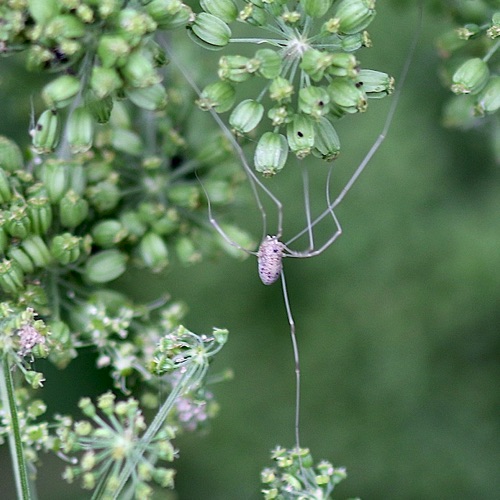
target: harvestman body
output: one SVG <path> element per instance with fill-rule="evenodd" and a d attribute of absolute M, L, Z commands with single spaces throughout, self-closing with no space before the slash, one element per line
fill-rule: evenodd
<path fill-rule="evenodd" d="M 270 285 L 276 282 L 280 277 L 282 270 L 282 260 L 286 246 L 281 242 L 279 240 L 277 236 L 271 236 L 267 235 L 260 246 L 257 253 L 259 277 L 264 285 Z"/>

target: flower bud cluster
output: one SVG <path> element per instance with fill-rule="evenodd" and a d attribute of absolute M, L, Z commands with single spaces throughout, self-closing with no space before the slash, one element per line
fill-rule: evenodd
<path fill-rule="evenodd" d="M 288 450 L 278 446 L 271 452 L 271 457 L 275 463 L 275 467 L 264 469 L 261 473 L 261 481 L 264 486 L 262 492 L 266 500 L 276 500 L 286 498 L 331 498 L 331 494 L 337 484 L 347 477 L 345 467 L 336 468 L 326 461 L 322 461 L 315 465 L 308 449 L 298 449 Z"/>
<path fill-rule="evenodd" d="M 446 104 L 444 112 L 444 123 L 448 126 L 467 128 L 473 126 L 497 113 L 500 108 L 500 74 L 498 70 L 500 59 L 500 12 L 498 2 L 482 0 L 474 3 L 474 8 L 470 9 L 464 3 L 455 5 L 451 13 L 455 27 L 444 33 L 438 40 L 438 49 L 443 61 L 443 76 L 446 84 L 455 95 Z"/>
<path fill-rule="evenodd" d="M 128 467 L 135 470 L 136 477 L 133 482 L 127 482 L 128 490 L 138 498 L 151 498 L 155 484 L 165 488 L 173 488 L 175 471 L 163 464 L 172 462 L 177 456 L 177 452 L 172 443 L 176 433 L 175 428 L 164 423 L 151 439 L 144 441 L 148 426 L 142 412 L 138 401 L 132 398 L 117 402 L 115 395 L 109 392 L 100 396 L 95 404 L 88 398 L 80 399 L 79 406 L 85 418 L 77 421 L 69 417 L 59 416 L 56 430 L 57 438 L 53 443 L 53 451 L 73 456 L 74 460 L 65 470 L 63 478 L 71 483 L 78 479 L 84 489 L 93 490 L 99 485 L 101 495 L 106 498 L 114 497 Z"/>
<path fill-rule="evenodd" d="M 258 44 L 259 48 L 251 55 L 224 55 L 219 59 L 218 82 L 206 85 L 198 101 L 199 107 L 204 110 L 212 109 L 219 113 L 230 111 L 229 124 L 236 135 L 257 134 L 254 158 L 255 169 L 265 176 L 271 176 L 283 169 L 290 151 L 300 159 L 312 154 L 327 161 L 335 159 L 340 152 L 340 142 L 333 125 L 334 121 L 345 115 L 366 111 L 368 98 L 380 98 L 393 92 L 394 79 L 382 72 L 362 69 L 355 55 L 356 50 L 371 45 L 366 29 L 375 16 L 375 0 L 302 0 L 298 3 L 257 1 L 246 1 L 238 15 L 233 0 L 219 0 L 215 2 L 200 2 L 203 10 L 189 26 L 192 38 L 206 48 L 221 49 L 231 41 Z M 234 39 L 229 25 L 236 19 L 248 25 L 267 28 L 278 36 L 271 39 L 262 38 Z M 236 89 L 238 85 L 253 79 L 260 79 L 263 88 L 256 97 L 237 102 Z M 266 43 L 273 48 L 261 48 Z"/>
<path fill-rule="evenodd" d="M 64 138 L 72 153 L 86 152 L 92 145 L 96 123 L 107 123 L 115 99 L 126 97 L 138 107 L 148 110 L 159 110 L 165 108 L 167 97 L 159 68 L 167 62 L 164 53 L 151 38 L 157 30 L 172 29 L 184 26 L 193 16 L 191 9 L 180 0 L 155 0 L 127 5 L 121 0 L 107 0 L 100 2 L 92 0 L 66 1 L 33 0 L 29 1 L 3 2 L 0 8 L 0 52 L 7 54 L 22 51 L 26 53 L 27 69 L 60 73 L 41 91 L 46 110 L 39 115 L 32 133 L 33 150 L 40 155 L 52 152 L 61 141 L 60 135 L 64 129 Z"/>

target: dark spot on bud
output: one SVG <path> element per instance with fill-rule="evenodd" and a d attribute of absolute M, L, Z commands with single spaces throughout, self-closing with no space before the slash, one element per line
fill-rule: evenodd
<path fill-rule="evenodd" d="M 297 135 L 302 138 L 304 135 L 300 130 L 299 132 L 298 130 Z"/>
<path fill-rule="evenodd" d="M 358 82 L 354 85 L 358 88 L 361 88 L 363 86 L 363 82 Z"/>
<path fill-rule="evenodd" d="M 319 107 L 323 107 L 324 106 L 324 102 L 323 101 L 319 101 L 318 104 Z"/>
<path fill-rule="evenodd" d="M 40 131 L 43 129 L 43 126 L 40 124 L 37 124 L 36 128 L 39 132 Z"/>

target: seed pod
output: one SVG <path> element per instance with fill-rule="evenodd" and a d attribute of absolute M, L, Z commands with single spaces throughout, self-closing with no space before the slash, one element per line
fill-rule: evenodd
<path fill-rule="evenodd" d="M 140 136 L 131 130 L 127 130 L 119 128 L 113 128 L 112 133 L 111 142 L 114 148 L 118 150 L 127 154 L 135 156 L 139 156 L 144 152 L 143 144 Z"/>
<path fill-rule="evenodd" d="M 200 5 L 203 10 L 211 14 L 225 22 L 230 23 L 236 20 L 238 14 L 238 10 L 236 5 L 233 0 L 200 0 Z"/>
<path fill-rule="evenodd" d="M 186 184 L 174 184 L 168 188 L 167 196 L 170 202 L 175 205 L 181 207 L 193 209 L 199 206 L 200 202 L 200 193 L 198 187 L 194 185 Z"/>
<path fill-rule="evenodd" d="M 31 16 L 36 22 L 38 24 L 42 25 L 54 17 L 59 13 L 60 5 L 59 0 L 30 0 L 28 3 L 28 8 Z"/>
<path fill-rule="evenodd" d="M 24 274 L 21 267 L 17 262 L 10 260 L 5 259 L 0 262 L 0 286 L 6 293 L 13 294 L 19 293 L 23 289 L 24 285 L 23 282 L 24 278 Z"/>
<path fill-rule="evenodd" d="M 100 37 L 97 49 L 97 53 L 104 68 L 109 68 L 122 66 L 126 61 L 131 50 L 130 46 L 124 38 L 116 35 L 104 35 Z"/>
<path fill-rule="evenodd" d="M 171 21 L 172 17 L 180 11 L 183 4 L 181 0 L 152 0 L 151 2 L 147 3 L 144 7 L 145 10 L 158 25 L 160 29 L 164 28 L 163 23 L 167 23 Z"/>
<path fill-rule="evenodd" d="M 0 168 L 0 204 L 4 204 L 9 202 L 12 198 L 12 194 L 10 186 L 9 178 L 7 174 L 3 168 Z"/>
<path fill-rule="evenodd" d="M 103 98 L 99 98 L 91 89 L 85 93 L 85 105 L 88 110 L 92 115 L 95 120 L 100 124 L 106 123 L 110 120 L 111 114 L 113 107 L 114 102 L 112 97 L 108 96 Z"/>
<path fill-rule="evenodd" d="M 55 236 L 52 241 L 50 247 L 50 252 L 53 258 L 57 260 L 61 265 L 66 265 L 77 261 L 80 256 L 81 252 L 80 248 L 81 238 L 80 238 L 69 233 L 63 233 L 63 234 Z"/>
<path fill-rule="evenodd" d="M 331 99 L 334 103 L 341 107 L 344 112 L 351 113 L 362 112 L 366 111 L 367 105 L 366 95 L 362 89 L 357 87 L 355 83 L 352 80 L 344 78 L 334 78 L 327 89 Z"/>
<path fill-rule="evenodd" d="M 300 159 L 301 159 L 310 154 L 313 147 L 315 135 L 314 130 L 313 120 L 308 116 L 300 114 L 296 114 L 293 119 L 292 122 L 287 125 L 287 138 L 290 149 Z"/>
<path fill-rule="evenodd" d="M 385 73 L 367 69 L 363 69 L 359 71 L 357 79 L 358 85 L 362 83 L 362 88 L 369 98 L 380 98 L 391 94 L 394 90 L 394 78 Z"/>
<path fill-rule="evenodd" d="M 152 62 L 145 52 L 140 50 L 136 50 L 130 54 L 125 63 L 120 69 L 122 75 L 124 79 L 130 86 L 142 88 L 157 84 L 162 80 L 161 76 L 157 72 Z"/>
<path fill-rule="evenodd" d="M 16 205 L 10 208 L 12 209 L 7 213 L 5 227 L 7 231 L 11 236 L 16 238 L 23 239 L 27 237 L 30 233 L 31 229 L 31 222 L 27 215 L 27 210 L 25 205 Z"/>
<path fill-rule="evenodd" d="M 153 232 L 147 232 L 141 240 L 138 248 L 139 254 L 145 266 L 152 270 L 154 272 L 159 272 L 165 268 L 169 264 L 168 255 L 168 249 L 162 238 Z"/>
<path fill-rule="evenodd" d="M 134 47 L 138 45 L 147 33 L 153 32 L 157 27 L 157 25 L 149 15 L 135 8 L 123 8 L 118 14 L 115 21 L 117 25 L 117 32 L 121 35 Z"/>
<path fill-rule="evenodd" d="M 318 82 L 324 77 L 325 71 L 332 65 L 332 53 L 322 52 L 316 49 L 310 48 L 304 52 L 300 64 L 300 68 L 308 74 L 314 82 Z"/>
<path fill-rule="evenodd" d="M 60 201 L 65 194 L 68 188 L 69 178 L 67 163 L 65 161 L 51 158 L 47 160 L 41 165 L 40 176 L 48 195 L 50 202 L 54 204 Z"/>
<path fill-rule="evenodd" d="M 128 236 L 128 240 L 135 241 L 139 238 L 145 233 L 147 229 L 147 225 L 142 221 L 138 213 L 131 211 L 120 214 L 120 221 L 122 225 L 127 232 Z"/>
<path fill-rule="evenodd" d="M 23 157 L 20 149 L 18 145 L 13 141 L 4 136 L 0 136 L 0 168 L 6 171 L 11 172 L 23 169 Z"/>
<path fill-rule="evenodd" d="M 52 257 L 47 246 L 44 241 L 40 236 L 29 236 L 31 237 L 24 239 L 21 245 L 26 254 L 28 255 L 37 268 L 45 268 L 51 263 Z"/>
<path fill-rule="evenodd" d="M 44 35 L 49 38 L 59 41 L 66 40 L 64 39 L 80 38 L 84 36 L 86 31 L 86 28 L 83 22 L 72 14 L 62 14 L 52 18 L 45 26 Z"/>
<path fill-rule="evenodd" d="M 105 250 L 92 255 L 86 262 L 84 273 L 85 278 L 92 283 L 106 283 L 115 279 L 122 275 L 126 269 L 127 256 L 123 253 L 117 250 L 111 249 L 113 250 Z"/>
<path fill-rule="evenodd" d="M 375 8 L 375 0 L 342 0 L 335 6 L 334 17 L 339 20 L 339 25 L 338 32 L 342 34 L 352 34 L 360 32 L 367 28 L 374 18 L 376 13 Z"/>
<path fill-rule="evenodd" d="M 194 21 L 194 14 L 191 8 L 187 4 L 182 4 L 180 10 L 174 14 L 158 23 L 159 28 L 164 29 L 172 30 L 184 27 L 190 22 Z"/>
<path fill-rule="evenodd" d="M 30 258 L 20 247 L 16 246 L 11 246 L 8 252 L 8 256 L 11 261 L 16 263 L 21 269 L 24 274 L 30 274 L 34 273 L 35 269 L 35 265 Z"/>
<path fill-rule="evenodd" d="M 256 71 L 258 67 L 258 61 L 239 55 L 231 55 L 229 56 L 224 56 L 220 58 L 219 63 L 218 75 L 220 79 L 236 83 L 239 83 L 248 80 Z"/>
<path fill-rule="evenodd" d="M 275 51 L 271 49 L 261 49 L 256 52 L 254 57 L 259 63 L 257 73 L 264 78 L 269 79 L 274 79 L 280 75 L 281 69 L 282 57 Z"/>
<path fill-rule="evenodd" d="M 283 168 L 286 162 L 288 154 L 288 144 L 286 138 L 280 134 L 272 132 L 265 132 L 260 138 L 257 145 L 254 156 L 254 161 L 255 169 L 266 177 L 273 176 Z"/>
<path fill-rule="evenodd" d="M 491 76 L 487 84 L 479 94 L 477 97 L 477 104 L 475 108 L 476 112 L 480 115 L 489 114 L 495 113 L 500 107 L 500 76 Z"/>
<path fill-rule="evenodd" d="M 327 74 L 334 76 L 339 76 L 351 78 L 355 78 L 358 74 L 358 67 L 359 63 L 353 54 L 342 52 L 336 52 L 331 54 L 330 65 L 327 70 Z"/>
<path fill-rule="evenodd" d="M 94 66 L 92 70 L 92 74 L 90 80 L 90 86 L 98 99 L 103 99 L 122 87 L 123 82 L 117 71 L 113 68 Z"/>
<path fill-rule="evenodd" d="M 489 69 L 486 62 L 479 58 L 472 58 L 463 63 L 453 74 L 451 90 L 456 94 L 478 94 L 485 86 L 489 78 Z"/>
<path fill-rule="evenodd" d="M 229 123 L 236 133 L 241 135 L 246 134 L 255 129 L 262 119 L 264 109 L 263 105 L 252 99 L 248 99 L 239 103 L 232 112 L 229 119 Z"/>
<path fill-rule="evenodd" d="M 113 210 L 118 204 L 121 198 L 120 190 L 113 181 L 105 180 L 87 189 L 87 196 L 91 204 L 98 212 L 103 213 Z"/>
<path fill-rule="evenodd" d="M 33 232 L 37 235 L 44 235 L 52 225 L 52 208 L 48 198 L 44 196 L 35 196 L 37 197 L 32 197 L 27 200 L 27 213 L 30 220 Z"/>
<path fill-rule="evenodd" d="M 80 90 L 80 82 L 78 78 L 70 75 L 62 75 L 57 78 L 45 86 L 42 91 L 42 97 L 49 108 L 63 108 L 70 103 Z"/>
<path fill-rule="evenodd" d="M 225 22 L 214 15 L 203 12 L 198 14 L 197 13 L 195 20 L 189 28 L 188 33 L 192 33 L 191 38 L 204 47 L 217 50 L 228 44 L 231 36 L 231 31 L 229 27 Z"/>
<path fill-rule="evenodd" d="M 94 243 L 104 248 L 110 248 L 123 240 L 127 235 L 127 231 L 123 226 L 119 220 L 109 219 L 100 222 L 93 226 L 91 233 Z"/>
<path fill-rule="evenodd" d="M 328 10 L 331 7 L 333 0 L 300 0 L 300 3 L 303 7 L 306 14 L 312 17 L 317 18 L 322 17 Z"/>
<path fill-rule="evenodd" d="M 69 190 L 59 202 L 59 212 L 60 222 L 63 227 L 72 228 L 76 227 L 87 218 L 89 207 L 88 202 L 79 195 L 74 190 Z"/>
<path fill-rule="evenodd" d="M 318 122 L 314 124 L 315 136 L 314 143 L 314 147 L 312 151 L 313 155 L 327 161 L 332 161 L 337 157 L 340 151 L 340 141 L 338 135 L 333 126 L 327 118 L 321 117 Z"/>
<path fill-rule="evenodd" d="M 53 151 L 58 144 L 60 131 L 59 126 L 59 118 L 57 112 L 54 110 L 45 110 L 40 116 L 32 133 L 32 142 L 33 150 L 38 154 L 45 154 Z"/>
<path fill-rule="evenodd" d="M 313 119 L 317 120 L 322 116 L 326 115 L 329 111 L 329 106 L 330 98 L 325 88 L 309 86 L 300 89 L 299 94 L 298 107 L 299 111 L 307 115 L 310 115 Z"/>
<path fill-rule="evenodd" d="M 152 111 L 162 110 L 167 106 L 167 94 L 165 88 L 160 83 L 152 86 L 138 89 L 129 89 L 125 91 L 126 96 L 136 105 L 141 108 Z"/>
<path fill-rule="evenodd" d="M 196 247 L 193 242 L 191 238 L 181 236 L 176 239 L 175 246 L 176 253 L 179 260 L 183 265 L 190 265 L 198 262 L 202 260 L 202 255 Z"/>
<path fill-rule="evenodd" d="M 294 86 L 286 79 L 282 77 L 278 77 L 274 79 L 269 88 L 269 97 L 273 100 L 277 101 L 280 103 L 289 102 L 294 91 Z"/>
<path fill-rule="evenodd" d="M 84 107 L 77 107 L 69 116 L 66 129 L 68 143 L 70 147 L 70 151 L 74 154 L 84 153 L 90 149 L 92 145 L 94 132 L 94 122 L 91 113 Z"/>
<path fill-rule="evenodd" d="M 213 109 L 218 113 L 222 113 L 229 110 L 233 106 L 235 98 L 235 89 L 229 82 L 220 81 L 207 85 L 203 90 L 200 97 L 196 102 L 200 109 L 205 111 Z"/>

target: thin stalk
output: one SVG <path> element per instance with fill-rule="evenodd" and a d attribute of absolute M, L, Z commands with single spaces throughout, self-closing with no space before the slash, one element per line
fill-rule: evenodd
<path fill-rule="evenodd" d="M 32 498 L 29 486 L 28 473 L 22 443 L 19 419 L 15 399 L 13 378 L 8 355 L 4 355 L 2 360 L 3 368 L 0 372 L 0 389 L 3 407 L 7 410 L 10 417 L 11 432 L 8 433 L 9 447 L 14 473 L 17 495 L 18 499 L 29 500 Z"/>

